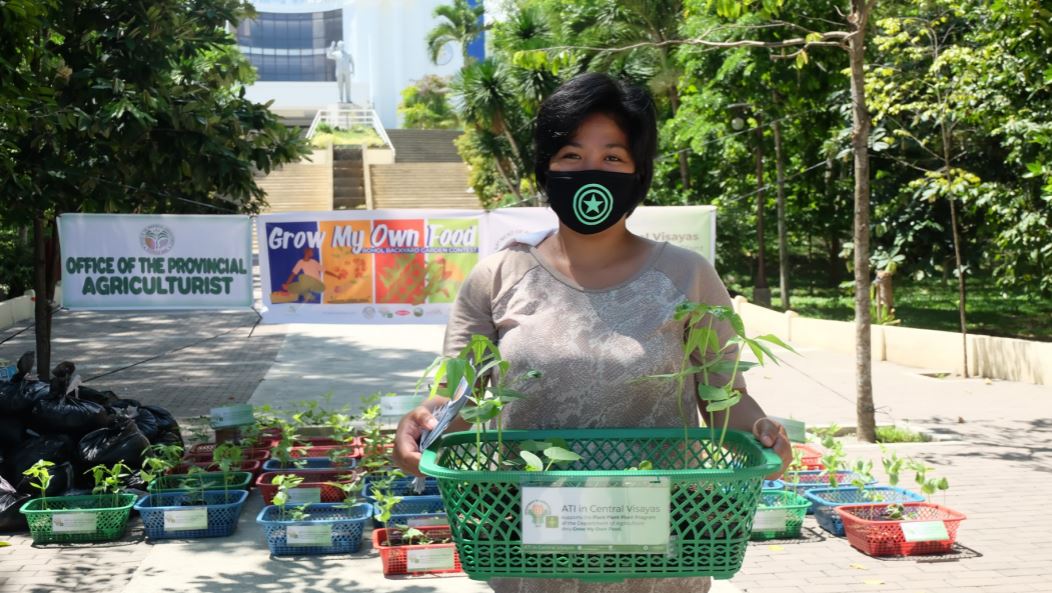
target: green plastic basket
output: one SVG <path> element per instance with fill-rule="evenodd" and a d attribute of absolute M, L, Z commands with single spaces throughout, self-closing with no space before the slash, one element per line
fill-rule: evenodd
<path fill-rule="evenodd" d="M 132 508 L 138 498 L 133 494 L 120 494 L 118 498 L 118 504 L 113 507 L 113 498 L 108 495 L 63 496 L 44 499 L 36 498 L 25 503 L 19 510 L 26 518 L 34 544 L 53 543 L 113 541 L 122 537 Z"/>
<path fill-rule="evenodd" d="M 781 459 L 771 450 L 762 448 L 750 434 L 728 430 L 722 450 L 709 440 L 709 429 L 689 429 L 686 448 L 683 429 L 615 429 L 504 431 L 501 460 L 519 459 L 520 443 L 525 440 L 546 441 L 561 439 L 584 460 L 563 465 L 564 469 L 546 472 L 504 471 L 497 469 L 497 434 L 491 431 L 483 435 L 481 451 L 484 468 L 478 469 L 474 432 L 448 434 L 422 454 L 421 472 L 437 478 L 463 568 L 470 577 L 479 581 L 497 577 L 574 578 L 589 581 L 615 581 L 631 578 L 657 578 L 681 576 L 707 576 L 730 579 L 740 568 L 751 533 L 753 516 L 760 500 L 763 477 L 781 466 Z M 669 478 L 670 487 L 670 540 L 667 553 L 608 552 L 580 551 L 537 552 L 523 550 L 521 484 L 539 479 L 565 479 L 578 482 L 592 478 L 627 478 Z M 648 460 L 655 470 L 629 470 Z"/>
<path fill-rule="evenodd" d="M 752 540 L 757 541 L 773 539 L 791 539 L 800 537 L 801 530 L 804 518 L 811 503 L 808 499 L 793 492 L 782 490 L 764 490 L 753 525 Z"/>
<path fill-rule="evenodd" d="M 253 477 L 252 472 L 229 472 L 225 474 L 221 472 L 203 472 L 196 474 L 175 474 L 160 476 L 149 484 L 147 489 L 151 494 L 190 490 L 196 489 L 187 483 L 193 478 L 202 480 L 202 490 L 248 490 Z M 225 475 L 229 475 L 229 482 L 224 484 Z"/>

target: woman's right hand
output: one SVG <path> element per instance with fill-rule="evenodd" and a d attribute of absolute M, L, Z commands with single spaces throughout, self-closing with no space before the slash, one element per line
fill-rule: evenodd
<path fill-rule="evenodd" d="M 403 417 L 397 426 L 394 444 L 393 461 L 405 474 L 423 477 L 419 469 L 421 454 L 418 444 L 420 437 L 424 430 L 433 430 L 437 424 L 437 421 L 428 407 L 418 406 Z"/>

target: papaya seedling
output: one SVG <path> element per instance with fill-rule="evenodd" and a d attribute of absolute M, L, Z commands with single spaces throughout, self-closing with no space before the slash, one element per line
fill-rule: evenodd
<path fill-rule="evenodd" d="M 243 460 L 244 452 L 242 447 L 229 443 L 224 443 L 217 445 L 213 452 L 213 461 L 218 467 L 222 475 L 224 490 L 224 500 L 229 500 L 229 486 L 233 478 L 232 472 L 239 467 Z"/>
<path fill-rule="evenodd" d="M 155 444 L 148 447 L 144 452 L 143 463 L 138 475 L 147 485 L 164 475 L 180 464 L 184 449 L 178 445 Z"/>

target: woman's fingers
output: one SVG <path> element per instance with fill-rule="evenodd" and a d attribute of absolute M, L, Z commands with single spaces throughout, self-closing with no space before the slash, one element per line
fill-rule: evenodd
<path fill-rule="evenodd" d="M 419 438 L 424 430 L 432 430 L 438 423 L 427 407 L 419 406 L 405 415 L 399 423 L 396 431 L 393 454 L 393 461 L 402 471 L 410 475 L 423 476 L 419 470 L 421 455 L 418 446 Z"/>
<path fill-rule="evenodd" d="M 792 461 L 793 456 L 792 447 L 784 428 L 781 424 L 769 418 L 765 417 L 756 421 L 753 426 L 754 435 L 764 447 L 773 448 L 782 460 L 782 466 L 778 471 L 768 475 L 767 479 L 778 479 Z"/>

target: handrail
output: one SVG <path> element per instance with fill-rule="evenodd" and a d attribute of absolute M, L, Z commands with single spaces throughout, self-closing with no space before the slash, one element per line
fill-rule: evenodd
<path fill-rule="evenodd" d="M 308 139 L 316 134 L 318 126 L 322 123 L 326 123 L 335 128 L 349 129 L 355 125 L 370 125 L 383 142 L 394 154 L 395 149 L 376 111 L 371 109 L 351 109 L 339 108 L 337 109 L 322 109 L 318 110 L 306 134 Z"/>

